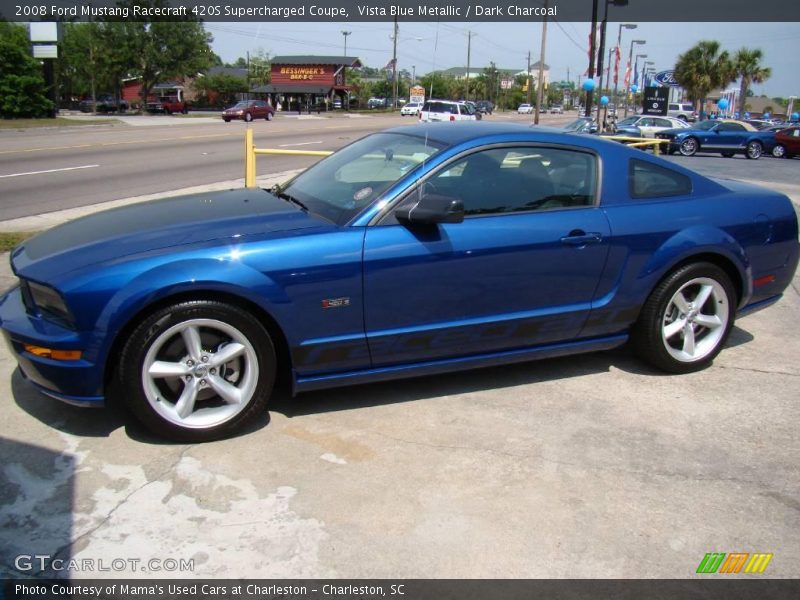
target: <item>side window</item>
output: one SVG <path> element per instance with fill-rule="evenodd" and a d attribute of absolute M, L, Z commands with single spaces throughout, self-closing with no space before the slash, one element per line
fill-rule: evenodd
<path fill-rule="evenodd" d="M 454 162 L 426 182 L 426 192 L 460 199 L 464 204 L 466 216 L 494 214 L 592 205 L 595 200 L 596 178 L 596 160 L 593 155 L 582 152 L 550 148 L 520 147 L 505 147 L 476 152 Z"/>
<path fill-rule="evenodd" d="M 671 128 L 672 126 L 671 122 L 669 120 L 661 118 L 655 118 L 654 121 L 655 126 L 662 127 Z"/>
<path fill-rule="evenodd" d="M 669 104 L 668 106 L 668 110 L 678 111 L 682 109 L 681 108 L 679 104 Z"/>
<path fill-rule="evenodd" d="M 629 162 L 629 192 L 632 198 L 655 198 L 690 194 L 692 189 L 689 177 L 667 168 L 644 161 L 634 159 Z"/>

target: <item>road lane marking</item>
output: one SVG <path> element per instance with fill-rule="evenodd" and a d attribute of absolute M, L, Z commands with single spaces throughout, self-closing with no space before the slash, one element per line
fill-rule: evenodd
<path fill-rule="evenodd" d="M 296 143 L 291 144 L 287 144 L 279 145 L 279 147 L 286 147 L 301 146 L 317 144 L 321 144 L 324 142 L 320 141 L 314 141 L 310 142 Z"/>
<path fill-rule="evenodd" d="M 12 174 L 0 175 L 0 178 L 6 178 L 22 176 L 43 174 L 76 170 L 100 167 L 100 165 L 94 164 L 94 165 L 87 165 L 72 167 L 63 168 L 29 172 L 16 173 Z"/>

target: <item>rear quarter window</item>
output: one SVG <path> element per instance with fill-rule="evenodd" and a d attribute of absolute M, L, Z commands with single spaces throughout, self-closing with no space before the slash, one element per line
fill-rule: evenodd
<path fill-rule="evenodd" d="M 692 190 L 691 178 L 668 168 L 644 161 L 634 159 L 629 162 L 629 192 L 631 197 L 635 199 L 641 199 L 667 197 L 691 194 Z"/>

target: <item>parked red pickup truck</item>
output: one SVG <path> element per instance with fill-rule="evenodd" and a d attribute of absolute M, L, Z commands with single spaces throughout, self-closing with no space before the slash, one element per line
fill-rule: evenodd
<path fill-rule="evenodd" d="M 188 114 L 188 103 L 180 99 L 176 96 L 163 96 L 157 99 L 159 100 L 148 101 L 146 105 L 147 112 L 152 113 L 165 113 L 167 114 L 178 113 Z"/>

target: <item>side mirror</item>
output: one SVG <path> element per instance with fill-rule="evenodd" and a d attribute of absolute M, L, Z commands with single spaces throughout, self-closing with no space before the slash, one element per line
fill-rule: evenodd
<path fill-rule="evenodd" d="M 464 221 L 464 207 L 462 201 L 456 198 L 435 194 L 426 194 L 416 203 L 395 210 L 395 216 L 399 222 L 410 225 L 419 224 L 458 223 Z"/>

